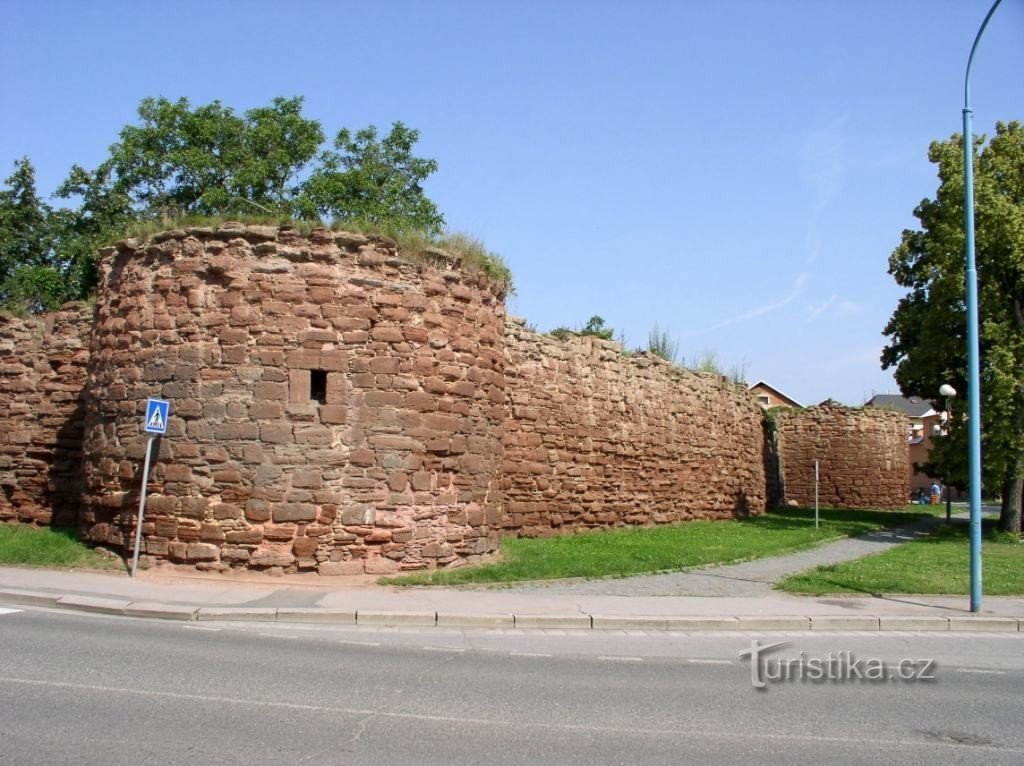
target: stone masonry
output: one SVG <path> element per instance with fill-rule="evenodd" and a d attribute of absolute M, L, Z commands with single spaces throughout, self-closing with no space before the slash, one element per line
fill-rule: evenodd
<path fill-rule="evenodd" d="M 812 506 L 815 498 L 814 463 L 819 460 L 819 504 L 839 508 L 903 508 L 909 501 L 906 468 L 908 457 L 905 416 L 900 413 L 877 408 L 848 408 L 833 402 L 826 402 L 819 406 L 802 410 L 776 410 L 776 434 L 783 499 L 804 506 Z"/>
<path fill-rule="evenodd" d="M 585 336 L 562 341 L 527 330 L 521 320 L 506 320 L 503 289 L 438 252 L 426 263 L 410 263 L 390 239 L 340 232 L 229 223 L 164 232 L 102 251 L 96 305 L 72 304 L 42 318 L 0 317 L 0 522 L 77 525 L 86 539 L 131 553 L 147 437 L 142 422 L 148 396 L 171 401 L 167 435 L 155 441 L 141 553 L 206 570 L 315 571 L 325 575 L 394 572 L 478 562 L 497 549 L 500 534 L 540 536 L 598 528 L 741 516 L 765 510 L 766 487 L 804 505 L 813 502 L 813 459 L 821 460 L 822 502 L 834 506 L 897 507 L 905 503 L 906 444 L 902 418 L 883 410 L 852 410 L 832 405 L 777 415 L 777 440 L 765 440 L 761 410 L 747 390 L 717 375 L 691 372 L 646 354 L 626 354 L 618 344 Z"/>
<path fill-rule="evenodd" d="M 234 566 L 324 573 L 390 573 L 474 560 L 496 548 L 498 540 L 504 388 L 502 342 L 504 311 L 502 289 L 463 272 L 403 262 L 393 241 L 320 229 L 305 237 L 293 228 L 229 225 L 166 232 L 142 243 L 130 239 L 104 252 L 89 373 L 89 406 L 84 451 L 85 491 L 81 525 L 92 541 L 129 548 L 145 446 L 142 418 L 147 396 L 171 400 L 171 417 L 151 472 L 143 553 L 212 570 Z"/>
<path fill-rule="evenodd" d="M 620 344 L 587 336 L 561 341 L 527 330 L 520 323 L 510 322 L 506 336 L 506 416 L 503 479 L 505 498 L 504 528 L 518 535 L 536 536 L 586 528 L 678 522 L 698 518 L 726 518 L 765 511 L 762 411 L 744 386 L 734 385 L 720 375 L 691 372 L 648 354 L 624 355 Z"/>
<path fill-rule="evenodd" d="M 81 488 L 81 449 L 88 342 L 92 319 L 92 308 L 84 303 L 71 303 L 58 312 L 28 319 L 0 315 L 0 520 L 39 524 L 73 525 L 77 517 Z"/>

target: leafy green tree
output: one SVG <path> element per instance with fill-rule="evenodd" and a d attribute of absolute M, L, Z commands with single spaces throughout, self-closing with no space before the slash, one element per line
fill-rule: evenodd
<path fill-rule="evenodd" d="M 411 153 L 420 133 L 396 121 L 389 133 L 378 141 L 376 126 L 371 126 L 353 134 L 347 129 L 340 130 L 334 142 L 336 151 L 328 150 L 321 154 L 320 163 L 303 186 L 299 207 L 303 217 L 329 218 L 339 221 L 383 226 L 399 232 L 416 231 L 431 235 L 441 234 L 445 221 L 433 202 L 426 197 L 421 183 L 438 168 L 435 160 L 416 157 Z"/>
<path fill-rule="evenodd" d="M 606 326 L 605 321 L 601 316 L 595 315 L 588 320 L 588 322 L 580 332 L 581 335 L 588 335 L 597 337 L 606 340 L 611 340 L 615 334 L 613 328 Z"/>
<path fill-rule="evenodd" d="M 985 136 L 975 139 L 976 252 L 979 294 L 983 473 L 986 488 L 1002 490 L 1001 529 L 1020 533 L 1022 490 L 1024 486 L 1024 127 L 1019 122 L 997 123 L 995 136 L 986 144 Z M 915 395 L 938 402 L 938 388 L 948 382 L 966 396 L 966 339 L 963 212 L 963 138 L 955 134 L 950 140 L 932 142 L 928 158 L 938 166 L 939 186 L 935 199 L 924 199 L 914 212 L 922 228 L 904 231 L 901 242 L 889 259 L 889 273 L 907 290 L 883 332 L 890 340 L 882 355 L 883 369 L 895 368 L 895 376 L 905 396 Z M 951 433 L 934 450 L 931 470 L 960 482 L 966 481 L 966 422 L 961 416 L 952 420 Z"/>
<path fill-rule="evenodd" d="M 138 107 L 139 124 L 124 126 L 107 159 L 92 173 L 74 165 L 60 196 L 80 195 L 105 211 L 101 217 L 114 218 L 125 213 L 142 220 L 187 215 L 225 215 L 264 212 L 290 217 L 300 184 L 299 175 L 315 155 L 324 137 L 319 122 L 301 117 L 302 98 L 276 98 L 269 107 L 253 109 L 240 116 L 217 101 L 193 108 L 185 97 L 176 101 L 147 98 Z"/>
<path fill-rule="evenodd" d="M 240 115 L 217 101 L 194 108 L 187 99 L 146 98 L 138 106 L 139 122 L 125 126 L 103 162 L 91 171 L 75 164 L 55 196 L 73 201 L 78 207 L 51 209 L 35 193 L 34 171 L 27 159 L 19 161 L 0 202 L 0 302 L 23 304 L 33 310 L 49 309 L 66 299 L 85 297 L 96 282 L 94 255 L 98 248 L 124 235 L 133 223 L 188 215 L 219 216 L 266 214 L 281 218 L 329 219 L 371 225 L 398 233 L 422 233 L 435 240 L 444 228 L 444 219 L 422 190 L 422 182 L 437 169 L 437 162 L 412 155 L 419 133 L 398 122 L 381 140 L 373 126 L 357 132 L 339 131 L 333 149 L 319 153 L 325 137 L 320 123 L 302 116 L 303 98 L 275 98 L 269 106 L 251 109 Z"/>
<path fill-rule="evenodd" d="M 0 300 L 8 309 L 37 311 L 56 308 L 68 297 L 63 271 L 54 251 L 54 240 L 50 222 L 53 212 L 37 195 L 35 180 L 35 170 L 28 158 L 16 160 L 14 173 L 4 181 L 8 188 L 0 191 Z"/>

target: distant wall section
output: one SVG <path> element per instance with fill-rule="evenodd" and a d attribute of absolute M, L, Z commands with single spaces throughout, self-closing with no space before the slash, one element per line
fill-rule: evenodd
<path fill-rule="evenodd" d="M 819 501 L 822 505 L 840 508 L 903 508 L 909 501 L 907 478 L 908 451 L 905 416 L 900 413 L 876 408 L 850 408 L 827 401 L 821 405 L 801 410 L 774 410 L 774 414 L 783 500 L 805 506 L 813 505 L 815 496 L 814 465 L 819 462 Z"/>
<path fill-rule="evenodd" d="M 562 341 L 527 330 L 521 322 L 509 321 L 506 326 L 506 412 L 503 473 L 506 512 L 503 527 L 514 535 L 533 536 L 598 527 L 658 524 L 705 518 L 725 518 L 765 511 L 764 443 L 761 408 L 743 386 L 737 386 L 718 375 L 691 372 L 649 355 L 625 356 L 619 344 L 585 336 Z"/>
<path fill-rule="evenodd" d="M 43 317 L 20 318 L 0 315 L 0 520 L 44 525 L 73 526 L 77 518 L 82 483 L 81 444 L 84 415 L 84 394 L 93 308 L 83 303 L 72 303 Z"/>

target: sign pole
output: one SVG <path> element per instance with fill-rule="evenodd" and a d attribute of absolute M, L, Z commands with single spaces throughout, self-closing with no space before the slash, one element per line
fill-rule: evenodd
<path fill-rule="evenodd" d="M 145 456 L 141 490 L 133 556 L 131 571 L 131 577 L 134 578 L 136 574 L 140 552 L 144 513 L 151 457 L 153 441 L 157 438 L 151 434 L 147 441 L 146 452 Z"/>
<path fill-rule="evenodd" d="M 815 462 L 815 528 L 819 529 L 819 462 L 817 459 Z"/>
<path fill-rule="evenodd" d="M 147 399 L 145 418 L 143 422 L 144 432 L 148 434 L 142 479 L 139 507 L 131 572 L 131 577 L 135 578 L 140 553 L 144 512 L 152 452 L 152 446 L 155 439 L 166 432 L 170 406 L 169 401 L 153 398 Z"/>

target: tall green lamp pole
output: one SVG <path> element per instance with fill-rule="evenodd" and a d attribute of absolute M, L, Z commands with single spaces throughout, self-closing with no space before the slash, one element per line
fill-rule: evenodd
<path fill-rule="evenodd" d="M 981 434 L 977 279 L 974 236 L 973 143 L 970 100 L 970 74 L 974 56 L 981 38 L 990 19 L 1002 0 L 995 0 L 979 29 L 969 56 L 965 78 L 965 94 L 963 114 L 963 134 L 965 197 L 964 213 L 965 225 L 967 328 L 968 334 L 968 375 L 967 379 L 968 407 L 970 533 L 970 612 L 981 611 L 982 591 L 981 550 Z"/>

